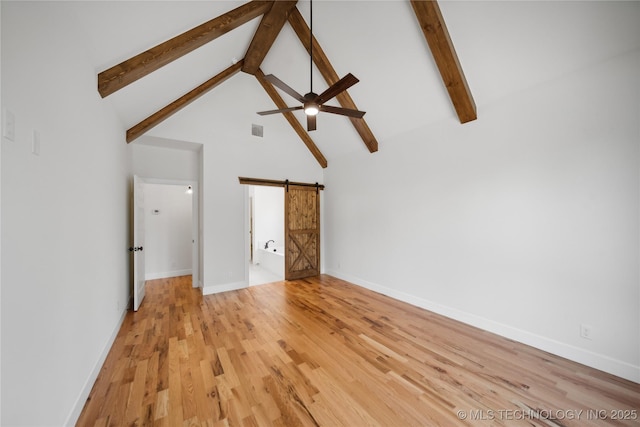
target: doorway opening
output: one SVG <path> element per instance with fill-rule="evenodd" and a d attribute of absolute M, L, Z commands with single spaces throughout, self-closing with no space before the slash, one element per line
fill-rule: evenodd
<path fill-rule="evenodd" d="M 284 191 L 283 187 L 259 186 L 248 185 L 250 218 L 249 245 L 250 249 L 249 264 L 249 286 L 284 280 Z"/>
<path fill-rule="evenodd" d="M 195 240 L 193 233 L 194 228 L 193 191 L 193 185 L 144 183 L 145 203 L 145 280 L 193 275 L 194 257 L 198 253 L 194 250 Z"/>
<path fill-rule="evenodd" d="M 282 247 L 283 257 L 282 268 L 277 268 L 278 279 L 275 281 L 299 279 L 321 274 L 321 251 L 320 233 L 321 214 L 320 191 L 324 189 L 324 185 L 307 183 L 239 177 L 240 184 L 245 185 L 246 202 L 245 207 L 245 232 L 248 237 L 245 241 L 246 267 L 246 277 L 250 286 L 259 282 L 266 283 L 252 275 L 250 270 L 256 266 L 264 266 L 262 261 L 258 259 L 262 251 L 279 253 L 278 248 Z M 272 193 L 275 197 L 269 200 L 269 208 L 264 212 L 283 212 L 276 220 L 271 223 L 270 234 L 265 235 L 260 233 L 260 226 L 255 226 L 261 216 L 259 186 L 280 188 Z M 276 223 L 284 224 L 281 229 Z M 280 271 L 282 271 L 282 279 L 280 279 Z"/>
<path fill-rule="evenodd" d="M 142 221 L 133 220 L 133 235 L 137 236 L 136 243 L 138 257 L 144 257 L 138 263 L 143 269 L 134 279 L 134 294 L 137 288 L 135 283 L 140 282 L 141 295 L 145 295 L 142 283 L 155 279 L 190 275 L 193 288 L 201 285 L 199 269 L 200 258 L 199 239 L 199 193 L 196 181 L 170 180 L 151 178 L 136 177 L 138 183 L 135 197 L 134 211 L 138 211 Z"/>

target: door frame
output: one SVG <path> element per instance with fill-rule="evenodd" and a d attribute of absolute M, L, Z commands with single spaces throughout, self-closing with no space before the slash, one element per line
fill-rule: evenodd
<path fill-rule="evenodd" d="M 131 256 L 131 292 L 132 308 L 134 312 L 139 310 L 145 296 L 146 288 L 146 271 L 145 254 L 143 250 L 146 243 L 144 238 L 146 232 L 144 194 L 144 179 L 134 174 L 131 191 L 131 226 L 132 232 L 131 241 L 129 249 Z"/>
<path fill-rule="evenodd" d="M 250 185 L 262 185 L 280 187 L 285 191 L 284 181 L 239 177 L 239 182 L 244 188 L 244 231 L 243 235 L 245 250 L 245 287 L 250 287 L 250 276 L 251 248 L 250 249 L 251 218 Z M 320 197 L 320 274 L 325 274 L 325 231 L 326 227 L 324 224 L 325 213 L 324 204 L 325 197 Z M 324 185 L 319 183 L 319 189 L 324 191 Z M 298 182 L 290 182 L 291 185 L 302 184 Z M 301 183 L 304 185 L 310 185 L 306 183 Z"/>
<path fill-rule="evenodd" d="M 154 178 L 140 177 L 139 178 L 143 184 L 154 184 L 180 186 L 186 187 L 191 185 L 193 190 L 192 197 L 192 216 L 191 225 L 192 247 L 192 286 L 195 288 L 202 288 L 202 279 L 200 276 L 200 225 L 199 211 L 200 197 L 198 182 L 193 180 L 178 180 Z"/>

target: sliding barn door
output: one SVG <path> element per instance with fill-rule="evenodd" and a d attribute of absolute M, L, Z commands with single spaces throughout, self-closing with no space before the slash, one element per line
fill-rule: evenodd
<path fill-rule="evenodd" d="M 319 191 L 315 187 L 288 185 L 285 190 L 285 280 L 291 280 L 320 275 L 320 212 Z"/>

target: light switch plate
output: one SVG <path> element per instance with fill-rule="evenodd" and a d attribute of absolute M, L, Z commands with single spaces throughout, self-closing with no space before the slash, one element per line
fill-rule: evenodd
<path fill-rule="evenodd" d="M 6 109 L 3 112 L 2 131 L 3 137 L 11 141 L 15 141 L 15 118 L 13 113 Z"/>

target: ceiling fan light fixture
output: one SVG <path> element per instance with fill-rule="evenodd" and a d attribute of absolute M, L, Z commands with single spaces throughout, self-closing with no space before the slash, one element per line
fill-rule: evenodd
<path fill-rule="evenodd" d="M 306 115 L 313 116 L 317 115 L 319 112 L 319 107 L 317 103 L 313 102 L 308 102 L 304 104 L 304 111 Z"/>
<path fill-rule="evenodd" d="M 275 110 L 258 112 L 259 115 L 266 115 L 278 113 L 288 113 L 292 111 L 303 110 L 307 118 L 307 130 L 312 131 L 316 130 L 316 116 L 320 111 L 335 114 L 346 116 L 353 118 L 361 118 L 366 113 L 353 109 L 345 108 L 327 105 L 324 104 L 360 81 L 350 73 L 332 84 L 323 92 L 319 95 L 313 92 L 313 47 L 314 43 L 313 30 L 313 0 L 310 0 L 309 35 L 310 44 L 309 47 L 309 62 L 310 92 L 303 96 L 286 84 L 272 74 L 264 76 L 264 79 L 273 85 L 291 96 L 302 104 L 295 107 L 286 107 Z"/>

